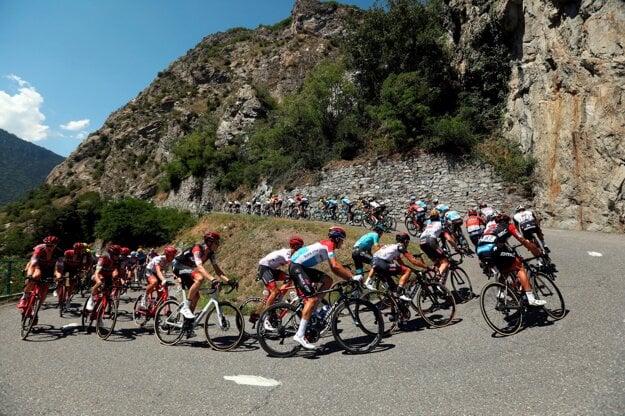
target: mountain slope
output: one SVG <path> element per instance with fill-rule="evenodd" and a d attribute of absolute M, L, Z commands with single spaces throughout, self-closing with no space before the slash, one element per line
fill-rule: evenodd
<path fill-rule="evenodd" d="M 4 130 L 0 129 L 0 163 L 0 205 L 16 200 L 24 196 L 31 190 L 39 186 L 54 167 L 63 162 L 64 158 L 46 149 L 23 140 Z"/>

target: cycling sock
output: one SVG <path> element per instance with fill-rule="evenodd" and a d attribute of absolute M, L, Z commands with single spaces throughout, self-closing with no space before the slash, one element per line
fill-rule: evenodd
<path fill-rule="evenodd" d="M 307 323 L 308 325 L 308 320 L 302 319 L 300 322 L 300 324 L 297 332 L 296 335 L 300 337 L 304 337 L 306 331 Z"/>

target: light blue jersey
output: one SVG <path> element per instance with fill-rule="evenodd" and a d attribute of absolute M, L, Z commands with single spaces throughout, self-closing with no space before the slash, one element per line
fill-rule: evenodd
<path fill-rule="evenodd" d="M 364 251 L 370 252 L 373 246 L 379 244 L 379 236 L 377 232 L 371 232 L 364 235 L 357 240 L 353 247 L 360 249 Z"/>

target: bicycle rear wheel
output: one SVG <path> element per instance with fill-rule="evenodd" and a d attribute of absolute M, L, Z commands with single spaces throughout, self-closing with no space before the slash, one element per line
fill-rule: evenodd
<path fill-rule="evenodd" d="M 377 347 L 381 340 L 384 332 L 384 325 L 381 313 L 375 305 L 368 301 L 360 299 L 349 299 L 338 306 L 332 318 L 332 333 L 337 343 L 346 351 L 355 354 L 367 353 Z"/>
<path fill-rule="evenodd" d="M 21 339 L 25 340 L 31 331 L 36 321 L 41 304 L 40 298 L 36 295 L 33 300 L 32 304 L 27 307 L 26 313 L 22 315 L 21 326 Z"/>
<path fill-rule="evenodd" d="M 99 337 L 104 340 L 108 339 L 114 329 L 117 319 L 118 313 L 119 299 L 113 299 L 102 301 L 98 307 L 98 317 L 96 325 L 96 332 Z"/>
<path fill-rule="evenodd" d="M 450 291 L 444 285 L 437 283 L 428 283 L 419 288 L 411 303 L 413 308 L 418 312 L 428 325 L 438 328 L 446 326 L 450 323 L 455 315 L 456 306 L 454 298 Z"/>
<path fill-rule="evenodd" d="M 260 297 L 250 297 L 243 302 L 239 307 L 245 323 L 244 335 L 245 339 L 255 339 L 257 335 L 257 326 L 262 325 L 262 321 L 260 321 L 260 313 L 256 311 L 261 310 L 261 313 L 266 302 Z"/>
<path fill-rule="evenodd" d="M 551 318 L 558 320 L 563 318 L 566 312 L 564 300 L 562 295 L 555 283 L 555 282 L 546 275 L 542 273 L 536 273 L 534 276 L 533 286 L 534 284 L 534 293 L 536 298 L 545 300 L 547 303 L 542 307 Z"/>
<path fill-rule="evenodd" d="M 174 300 L 168 300 L 161 305 L 156 311 L 154 319 L 154 332 L 160 342 L 165 345 L 174 345 L 181 339 L 184 333 L 184 326 L 185 322 L 184 317 L 180 311 L 182 307 L 180 303 Z"/>
<path fill-rule="evenodd" d="M 394 298 L 387 292 L 379 291 L 371 291 L 362 295 L 361 299 L 368 301 L 375 305 L 377 307 L 381 314 L 383 322 L 384 334 L 386 336 L 390 335 L 397 327 L 400 318 L 398 305 Z"/>
<path fill-rule="evenodd" d="M 260 320 L 262 323 L 267 316 L 274 329 L 270 330 L 266 329 L 263 325 L 258 325 L 257 330 L 257 337 L 260 345 L 270 356 L 277 357 L 287 357 L 292 356 L 297 353 L 301 347 L 299 343 L 293 339 L 300 325 L 301 316 L 296 306 L 286 303 L 278 303 L 268 307 L 261 315 Z"/>
<path fill-rule="evenodd" d="M 471 300 L 474 296 L 471 282 L 467 273 L 463 269 L 459 267 L 455 267 L 449 271 L 449 277 L 454 293 L 459 301 L 464 302 Z"/>
<path fill-rule="evenodd" d="M 509 289 L 503 284 L 497 282 L 493 282 L 488 284 L 482 289 L 480 299 L 480 306 L 482 314 L 488 326 L 496 332 L 502 335 L 511 335 L 516 333 L 520 329 L 523 317 L 523 309 L 519 299 L 513 291 Z"/>
<path fill-rule="evenodd" d="M 204 329 L 207 340 L 210 346 L 214 349 L 220 351 L 226 351 L 237 347 L 242 340 L 245 328 L 245 324 L 241 312 L 236 306 L 229 302 L 219 302 L 218 306 L 219 312 L 216 307 L 209 311 L 204 322 Z"/>
<path fill-rule="evenodd" d="M 412 236 L 417 236 L 418 232 L 417 227 L 414 220 L 410 217 L 406 217 L 404 223 L 408 233 Z"/>

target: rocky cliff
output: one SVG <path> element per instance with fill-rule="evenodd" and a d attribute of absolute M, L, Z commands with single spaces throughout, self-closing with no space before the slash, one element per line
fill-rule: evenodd
<path fill-rule="evenodd" d="M 479 0 L 448 0 L 447 4 L 451 15 L 450 36 L 456 50 L 459 68 L 463 67 L 466 52 L 476 34 L 483 30 L 487 22 L 495 20 L 501 30 L 507 32 L 511 41 L 513 63 L 504 132 L 509 139 L 517 141 L 525 152 L 536 158 L 535 204 L 554 227 L 607 231 L 623 231 L 625 220 L 625 42 L 625 2 L 617 0 L 502 0 L 491 2 Z"/>
<path fill-rule="evenodd" d="M 486 27 L 504 32 L 512 58 L 504 134 L 537 160 L 534 204 L 554 227 L 623 232 L 625 221 L 625 113 L 623 109 L 625 66 L 622 35 L 625 31 L 625 2 L 618 0 L 445 0 L 449 21 L 449 40 L 455 52 L 457 66 L 462 73 L 477 38 L 482 37 Z M 142 198 L 154 198 L 172 147 L 179 138 L 192 131 L 207 112 L 218 118 L 217 142 L 222 144 L 246 134 L 246 127 L 255 122 L 264 110 L 259 94 L 259 86 L 278 100 L 297 89 L 307 72 L 322 59 L 336 59 L 340 54 L 335 41 L 343 30 L 345 20 L 355 9 L 311 0 L 297 0 L 289 22 L 252 31 L 240 29 L 208 36 L 194 48 L 159 74 L 155 81 L 126 106 L 111 114 L 101 129 L 94 133 L 47 178 L 49 183 L 81 182 L 84 190 L 96 190 L 109 195 L 130 195 Z M 159 197 L 160 203 L 198 209 L 208 200 L 216 200 L 223 197 L 215 193 L 209 176 L 203 180 L 186 180 L 176 192 Z"/>

